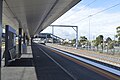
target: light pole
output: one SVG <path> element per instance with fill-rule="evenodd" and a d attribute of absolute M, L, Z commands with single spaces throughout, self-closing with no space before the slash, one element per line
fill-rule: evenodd
<path fill-rule="evenodd" d="M 88 50 L 91 49 L 91 44 L 90 37 L 91 39 L 90 34 L 91 36 L 90 32 L 91 34 L 90 30 L 90 26 L 91 22 L 90 22 L 92 15 L 89 15 L 89 39 Z"/>
<path fill-rule="evenodd" d="M 52 35 L 55 35 L 54 34 L 54 26 L 52 26 Z M 52 41 L 53 39 L 52 43 L 54 43 L 54 37 L 52 36 Z"/>

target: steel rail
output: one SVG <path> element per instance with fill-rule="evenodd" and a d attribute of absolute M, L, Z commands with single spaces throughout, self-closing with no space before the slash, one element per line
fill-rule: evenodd
<path fill-rule="evenodd" d="M 56 64 L 66 73 L 72 78 L 74 79 L 72 80 L 78 80 L 70 73 L 63 67 L 54 59 L 42 49 L 41 48 L 37 46 L 45 55 L 49 58 Z"/>

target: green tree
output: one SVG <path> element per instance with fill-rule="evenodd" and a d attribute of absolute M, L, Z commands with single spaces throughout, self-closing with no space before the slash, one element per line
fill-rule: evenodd
<path fill-rule="evenodd" d="M 112 40 L 109 36 L 106 40 L 106 43 L 110 43 Z"/>
<path fill-rule="evenodd" d="M 72 41 L 72 45 L 76 43 L 76 39 L 73 39 Z"/>
<path fill-rule="evenodd" d="M 98 50 L 98 46 L 101 45 L 102 49 L 103 52 L 103 35 L 99 35 L 97 38 L 96 36 L 96 40 L 91 41 L 95 44 L 93 45 L 97 47 L 97 52 Z"/>
<path fill-rule="evenodd" d="M 97 47 L 97 52 L 98 50 L 98 45 L 99 45 L 97 41 L 98 40 L 93 40 L 92 42 L 95 47 Z"/>
<path fill-rule="evenodd" d="M 111 41 L 108 46 L 109 49 L 113 49 L 114 47 L 114 43 L 115 42 Z"/>
<path fill-rule="evenodd" d="M 88 40 L 87 39 L 85 36 L 81 36 L 80 39 L 80 41 L 79 41 L 82 46 L 85 46 Z"/>
<path fill-rule="evenodd" d="M 103 41 L 103 35 L 99 35 L 98 37 L 99 41 L 99 45 L 101 46 L 102 50 L 103 53 L 103 44 L 104 46 Z"/>
<path fill-rule="evenodd" d="M 120 27 L 119 25 L 116 29 L 117 33 L 116 37 L 118 38 L 118 43 L 120 46 Z"/>
<path fill-rule="evenodd" d="M 98 51 L 99 39 L 100 38 L 96 37 L 96 40 L 92 41 L 94 42 L 94 46 L 98 47 L 97 48 L 97 52 Z"/>
<path fill-rule="evenodd" d="M 114 41 L 112 41 L 112 40 L 109 36 L 106 40 L 107 46 L 107 51 L 108 53 L 108 49 L 113 49 L 114 47 Z"/>

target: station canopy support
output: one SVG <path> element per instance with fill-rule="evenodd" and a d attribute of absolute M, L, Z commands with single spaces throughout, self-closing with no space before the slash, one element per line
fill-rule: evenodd
<path fill-rule="evenodd" d="M 1 42 L 2 38 L 2 14 L 3 4 L 3 0 L 0 0 L 0 59 L 1 57 L 1 52 L 2 40 Z M 1 66 L 1 60 L 0 62 L 0 68 Z"/>
<path fill-rule="evenodd" d="M 74 29 L 76 33 L 76 45 L 75 43 L 76 47 L 77 50 L 78 46 L 78 26 L 66 25 L 50 25 L 52 28 L 52 33 L 54 36 L 54 27 L 72 27 Z M 76 28 L 77 29 L 75 29 L 75 28 Z"/>

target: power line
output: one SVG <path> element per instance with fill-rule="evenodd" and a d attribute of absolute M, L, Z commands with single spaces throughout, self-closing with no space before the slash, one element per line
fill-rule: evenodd
<path fill-rule="evenodd" d="M 91 2 L 85 5 L 85 6 L 80 9 L 81 10 L 82 10 L 87 7 L 94 3 L 96 0 L 95 0 Z"/>
<path fill-rule="evenodd" d="M 96 0 L 93 0 L 93 1 L 87 4 L 81 8 L 80 7 L 79 11 L 83 10 L 87 9 L 85 8 L 93 4 Z M 74 12 L 69 16 L 72 16 L 78 13 L 79 12 L 74 13 Z"/>
<path fill-rule="evenodd" d="M 91 5 L 95 2 L 97 1 L 95 0 L 87 4 L 83 7 L 80 9 L 80 11 L 83 10 L 87 9 L 85 8 Z M 77 14 L 77 13 L 76 12 L 76 14 Z M 75 15 L 75 14 L 74 13 L 74 15 Z"/>
<path fill-rule="evenodd" d="M 92 16 L 100 13 L 110 9 L 119 5 L 120 5 L 120 3 L 116 4 L 112 6 L 100 11 L 96 13 L 92 14 Z"/>
<path fill-rule="evenodd" d="M 87 7 L 91 5 L 95 2 L 97 1 L 95 0 L 87 4 L 80 9 L 78 10 L 82 11 L 80 10 L 85 10 L 86 8 Z"/>
<path fill-rule="evenodd" d="M 108 10 L 119 5 L 120 5 L 120 3 L 116 4 L 112 6 L 102 10 L 92 14 L 80 20 L 81 21 L 82 21 L 88 18 L 98 14 Z"/>

